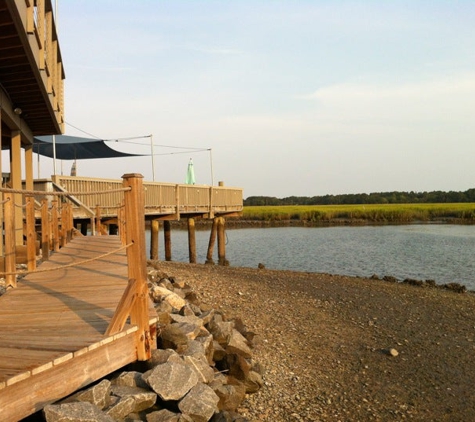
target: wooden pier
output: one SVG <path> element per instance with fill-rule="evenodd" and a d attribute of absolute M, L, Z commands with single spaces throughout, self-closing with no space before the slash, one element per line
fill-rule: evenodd
<path fill-rule="evenodd" d="M 129 323 L 118 333 L 110 335 L 105 334 L 128 283 L 128 271 L 126 253 L 124 249 L 107 256 L 87 263 L 52 271 L 33 273 L 18 282 L 18 286 L 0 297 L 0 407 L 3 421 L 16 421 L 42 409 L 46 404 L 62 398 L 137 359 L 137 326 Z M 97 236 L 93 237 L 77 237 L 37 268 L 41 271 L 88 260 L 121 248 L 121 242 L 119 236 Z M 150 303 L 148 322 L 152 333 L 155 333 L 156 315 Z"/>

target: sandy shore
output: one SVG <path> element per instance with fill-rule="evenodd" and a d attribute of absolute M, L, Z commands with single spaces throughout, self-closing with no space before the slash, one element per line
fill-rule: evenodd
<path fill-rule="evenodd" d="M 259 340 L 254 352 L 255 359 L 264 367 L 265 387 L 258 393 L 249 397 L 239 411 L 251 421 L 383 421 L 409 419 L 420 421 L 475 421 L 475 396 L 473 384 L 475 377 L 475 293 L 460 294 L 435 288 L 413 286 L 374 280 L 322 274 L 290 272 L 163 262 L 160 268 L 169 275 L 185 281 L 194 287 L 203 301 L 231 316 L 240 316 L 249 328 L 257 333 Z M 387 353 L 392 348 L 397 357 Z"/>

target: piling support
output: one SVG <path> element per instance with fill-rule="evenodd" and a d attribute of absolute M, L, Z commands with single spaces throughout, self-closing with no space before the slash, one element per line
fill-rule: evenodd
<path fill-rule="evenodd" d="M 151 232 L 150 253 L 150 259 L 153 260 L 158 260 L 159 258 L 159 220 L 152 220 L 151 223 Z"/>
<path fill-rule="evenodd" d="M 194 218 L 189 218 L 187 219 L 188 233 L 188 240 L 189 258 L 189 262 L 192 263 L 196 263 L 196 241 L 195 222 Z"/>
<path fill-rule="evenodd" d="M 172 259 L 171 238 L 171 225 L 170 221 L 166 220 L 164 222 L 164 240 L 165 256 L 165 260 L 167 261 L 171 261 Z"/>
<path fill-rule="evenodd" d="M 225 221 L 224 217 L 219 217 L 218 220 L 217 228 L 218 250 L 218 261 L 219 265 L 224 265 L 222 266 L 228 265 L 228 263 L 226 259 L 225 242 Z"/>
<path fill-rule="evenodd" d="M 216 239 L 217 235 L 218 219 L 220 217 L 215 217 L 213 220 L 208 246 L 207 254 L 206 259 L 206 264 L 214 264 L 213 256 L 213 252 Z"/>
<path fill-rule="evenodd" d="M 5 270 L 6 274 L 5 276 L 6 286 L 17 287 L 15 271 L 16 271 L 16 258 L 15 235 L 15 199 L 14 195 L 10 193 L 6 193 L 4 196 L 5 206 L 4 213 L 5 249 L 4 247 L 5 255 Z"/>

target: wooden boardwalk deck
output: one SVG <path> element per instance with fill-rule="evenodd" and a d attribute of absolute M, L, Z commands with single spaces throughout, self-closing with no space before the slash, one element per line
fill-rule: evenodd
<path fill-rule="evenodd" d="M 0 298 L 0 412 L 2 421 L 17 421 L 43 408 L 46 404 L 58 400 L 137 359 L 137 353 L 135 345 L 137 327 L 128 325 L 118 334 L 111 336 L 104 335 L 128 282 L 126 251 L 122 250 L 106 257 L 76 266 L 54 271 L 33 273 L 18 282 L 18 287 L 9 291 Z M 39 266 L 40 270 L 87 260 L 120 248 L 120 239 L 116 236 L 77 237 Z M 150 326 L 155 325 L 156 320 L 150 303 Z"/>

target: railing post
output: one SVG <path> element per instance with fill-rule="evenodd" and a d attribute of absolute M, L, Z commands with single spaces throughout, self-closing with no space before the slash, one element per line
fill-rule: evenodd
<path fill-rule="evenodd" d="M 60 247 L 59 238 L 59 226 L 58 205 L 58 201 L 53 199 L 52 204 L 52 222 L 53 244 L 53 249 L 55 252 L 59 251 Z"/>
<path fill-rule="evenodd" d="M 123 185 L 131 189 L 124 193 L 125 211 L 127 226 L 127 244 L 132 244 L 127 249 L 128 271 L 128 278 L 136 280 L 136 290 L 137 296 L 131 311 L 131 323 L 138 326 L 137 337 L 137 354 L 138 360 L 148 360 L 151 356 L 151 339 L 148 310 L 148 288 L 147 284 L 146 259 L 145 232 L 145 218 L 144 214 L 145 208 L 143 182 L 143 176 L 138 174 L 127 174 L 123 176 Z"/>
<path fill-rule="evenodd" d="M 16 269 L 15 236 L 15 220 L 14 215 L 15 209 L 14 196 L 11 192 L 4 195 L 5 201 L 4 219 L 5 229 L 5 273 L 7 273 L 5 277 L 6 286 L 15 287 L 17 286 L 15 273 Z"/>
<path fill-rule="evenodd" d="M 49 219 L 48 205 L 48 201 L 45 197 L 42 201 L 41 216 L 41 231 L 42 241 L 41 239 L 42 259 L 48 261 L 50 252 L 50 236 L 51 238 L 50 229 L 51 227 Z"/>
<path fill-rule="evenodd" d="M 126 245 L 127 243 L 126 229 L 125 214 L 124 204 L 123 203 L 118 205 L 118 214 L 117 218 L 118 218 L 119 233 L 122 245 Z"/>
<path fill-rule="evenodd" d="M 61 247 L 64 247 L 67 243 L 68 230 L 69 222 L 67 208 L 66 204 L 63 204 L 61 208 Z"/>
<path fill-rule="evenodd" d="M 36 269 L 36 241 L 35 218 L 34 199 L 31 195 L 26 198 L 26 228 L 27 262 L 27 267 L 30 272 Z"/>

